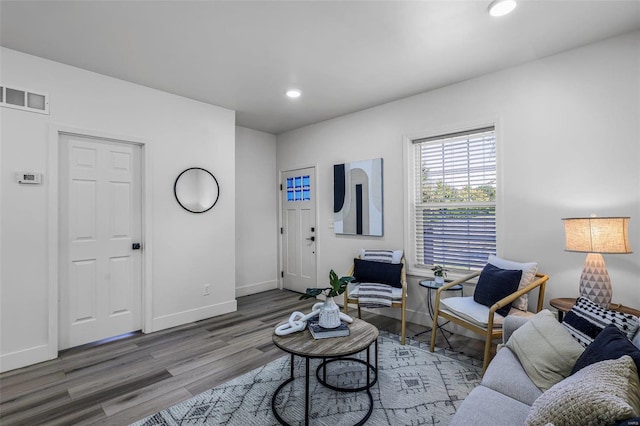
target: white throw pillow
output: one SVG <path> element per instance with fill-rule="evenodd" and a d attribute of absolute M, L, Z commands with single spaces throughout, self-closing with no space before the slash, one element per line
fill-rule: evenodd
<path fill-rule="evenodd" d="M 518 289 L 520 289 L 526 286 L 535 280 L 535 276 L 538 269 L 538 263 L 536 262 L 523 263 L 507 260 L 490 255 L 487 262 L 501 269 L 514 270 L 522 270 L 522 275 Z M 512 307 L 525 311 L 528 311 L 528 295 L 526 294 L 517 299 L 512 303 Z"/>

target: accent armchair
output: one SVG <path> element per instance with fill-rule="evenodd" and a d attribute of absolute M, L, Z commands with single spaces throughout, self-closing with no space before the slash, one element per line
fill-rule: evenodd
<path fill-rule="evenodd" d="M 354 263 L 347 274 L 352 276 L 356 279 L 349 284 L 344 294 L 344 300 L 343 311 L 348 314 L 349 304 L 356 304 L 357 308 L 358 318 L 361 318 L 361 307 L 370 308 L 401 308 L 401 333 L 400 344 L 405 345 L 406 325 L 406 305 L 407 287 L 404 256 L 402 250 L 361 250 L 359 257 L 354 259 Z"/>
<path fill-rule="evenodd" d="M 482 271 L 477 271 L 443 286 L 436 292 L 433 322 L 436 325 L 439 318 L 443 318 L 484 337 L 483 375 L 491 359 L 492 340 L 502 338 L 502 326 L 506 315 L 529 317 L 542 310 L 546 284 L 549 279 L 548 275 L 537 273 L 537 263 L 522 264 L 501 259 L 494 257 L 490 257 L 489 262 Z M 447 289 L 456 285 L 465 283 L 477 277 L 478 281 L 473 296 L 457 297 L 443 297 Z M 528 312 L 527 307 L 528 303 L 527 296 L 533 289 L 538 289 L 538 297 L 535 312 Z M 430 351 L 433 352 L 438 328 L 434 326 L 431 338 Z M 495 266 L 492 262 L 502 266 Z M 506 275 L 510 275 L 507 280 Z"/>

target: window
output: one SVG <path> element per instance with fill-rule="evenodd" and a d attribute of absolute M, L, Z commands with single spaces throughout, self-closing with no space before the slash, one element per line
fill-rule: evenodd
<path fill-rule="evenodd" d="M 414 173 L 411 215 L 415 226 L 412 231 L 415 243 L 415 266 L 419 268 L 440 265 L 450 269 L 469 270 L 481 269 L 486 263 L 488 256 L 496 253 L 496 152 L 494 127 L 485 128 L 434 137 L 412 140 Z"/>
<path fill-rule="evenodd" d="M 310 201 L 310 176 L 306 175 L 304 176 L 299 176 L 287 178 L 286 182 L 287 188 L 287 202 L 306 201 Z"/>
<path fill-rule="evenodd" d="M 4 86 L 0 86 L 0 107 L 6 107 L 45 114 L 49 114 L 49 104 L 48 95 L 43 93 L 37 93 L 27 90 L 12 88 Z"/>

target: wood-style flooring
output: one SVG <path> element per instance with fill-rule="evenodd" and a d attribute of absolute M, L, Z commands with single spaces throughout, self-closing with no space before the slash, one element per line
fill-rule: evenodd
<path fill-rule="evenodd" d="M 1 426 L 20 425 L 126 425 L 194 396 L 284 355 L 272 342 L 273 329 L 294 311 L 309 312 L 315 300 L 299 300 L 299 294 L 284 290 L 274 290 L 238 298 L 238 311 L 232 313 L 150 334 L 138 333 L 116 340 L 85 345 L 60 352 L 59 358 L 32 366 L 0 374 L 0 422 Z M 483 345 L 481 341 L 460 336 L 450 336 L 449 340 L 455 349 L 481 360 Z M 362 318 L 381 329 L 396 333 L 400 333 L 400 320 L 364 312 Z M 425 330 L 421 325 L 407 323 L 407 336 L 411 337 Z M 424 333 L 417 338 L 425 341 L 430 338 L 430 333 Z M 442 334 L 438 333 L 438 345 L 443 345 Z"/>

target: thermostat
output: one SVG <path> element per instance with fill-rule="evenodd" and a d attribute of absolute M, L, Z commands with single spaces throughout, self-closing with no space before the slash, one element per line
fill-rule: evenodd
<path fill-rule="evenodd" d="M 17 182 L 21 184 L 42 184 L 42 174 L 34 172 L 16 172 L 16 178 Z"/>

